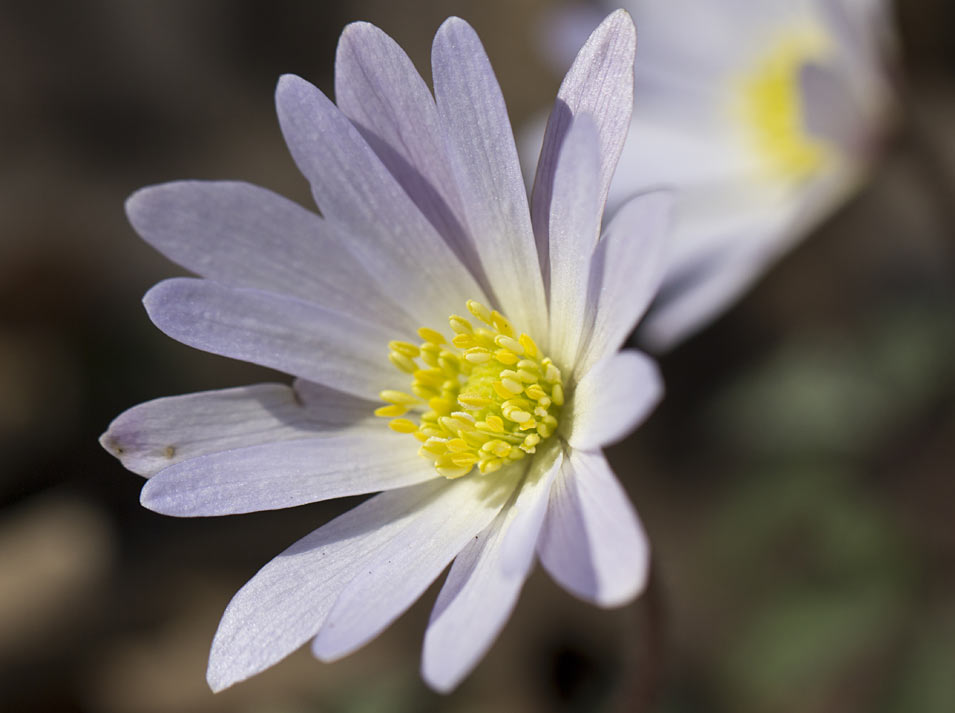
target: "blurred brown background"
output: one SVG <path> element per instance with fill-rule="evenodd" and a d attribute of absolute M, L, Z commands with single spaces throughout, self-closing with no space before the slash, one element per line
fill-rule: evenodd
<path fill-rule="evenodd" d="M 506 631 L 477 671 L 450 697 L 432 694 L 416 675 L 421 641 L 434 589 L 379 640 L 337 664 L 319 665 L 305 650 L 247 683 L 213 697 L 204 681 L 205 657 L 222 610 L 235 590 L 269 558 L 352 502 L 222 519 L 174 520 L 138 506 L 139 481 L 99 448 L 95 440 L 118 412 L 147 398 L 283 377 L 188 349 L 154 330 L 138 302 L 149 285 L 180 272 L 139 240 L 123 218 L 123 199 L 138 186 L 180 178 L 238 178 L 258 183 L 307 203 L 308 189 L 287 155 L 273 113 L 272 92 L 279 73 L 295 71 L 330 92 L 335 39 L 346 22 L 366 18 L 393 34 L 426 74 L 431 36 L 445 15 L 458 14 L 473 22 L 489 50 L 516 125 L 549 104 L 560 80 L 535 52 L 533 27 L 550 6 L 545 0 L 291 2 L 255 0 L 108 0 L 6 2 L 0 10 L 0 710 L 126 713 L 197 711 L 369 713 L 379 711 L 610 711 L 657 686 L 656 712 L 949 712 L 955 709 L 955 369 L 955 44 L 955 11 L 947 0 L 906 0 L 896 8 L 904 47 L 902 125 L 868 187 L 770 274 L 736 309 L 662 361 L 670 394 L 650 423 L 610 453 L 649 530 L 656 552 L 657 597 L 618 611 L 598 611 L 565 595 L 539 571 L 530 581 Z"/>

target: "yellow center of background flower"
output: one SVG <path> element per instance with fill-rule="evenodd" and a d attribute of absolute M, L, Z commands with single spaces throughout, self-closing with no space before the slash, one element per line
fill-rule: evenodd
<path fill-rule="evenodd" d="M 394 390 L 381 391 L 379 397 L 388 404 L 375 410 L 375 415 L 391 419 L 391 430 L 412 435 L 422 443 L 418 453 L 433 462 L 438 474 L 448 478 L 463 477 L 475 467 L 484 475 L 535 452 L 537 445 L 555 432 L 564 398 L 561 373 L 549 358 L 543 355 L 533 339 L 525 333 L 518 334 L 504 316 L 473 300 L 467 302 L 468 311 L 485 326 L 474 327 L 469 320 L 454 314 L 448 320 L 455 335 L 449 344 L 438 331 L 422 326 L 417 332 L 424 341 L 419 345 L 398 341 L 389 342 L 389 359 L 395 367 L 412 378 L 410 393 Z M 411 412 L 417 416 L 417 422 L 405 416 Z"/>
<path fill-rule="evenodd" d="M 786 33 L 741 81 L 738 91 L 738 112 L 756 149 L 775 173 L 791 180 L 802 180 L 818 170 L 826 159 L 829 150 L 827 145 L 808 134 L 805 119 L 805 108 L 800 83 L 800 70 L 807 62 L 824 57 L 826 49 L 825 38 L 817 32 L 801 31 Z"/>

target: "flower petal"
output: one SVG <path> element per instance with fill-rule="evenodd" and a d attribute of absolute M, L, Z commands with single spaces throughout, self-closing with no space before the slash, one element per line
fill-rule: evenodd
<path fill-rule="evenodd" d="M 164 469 L 147 482 L 142 491 L 141 502 L 147 508 L 163 514 L 184 517 L 228 515 L 285 508 L 335 498 L 395 489 L 423 482 L 438 476 L 430 464 L 419 456 L 411 443 L 395 443 L 384 422 L 319 437 L 256 445 L 198 457 Z"/>
<path fill-rule="evenodd" d="M 370 23 L 355 22 L 345 28 L 339 41 L 335 65 L 335 93 L 337 105 L 354 124 L 377 156 L 401 185 L 418 208 L 475 276 L 482 280 L 483 270 L 465 226 L 465 219 L 456 182 L 445 147 L 445 139 L 434 100 L 427 86 L 404 51 L 391 37 Z"/>
<path fill-rule="evenodd" d="M 284 75 L 279 82 L 276 93 L 277 112 L 284 136 L 297 165 L 310 182 L 314 196 L 324 217 L 350 238 L 348 245 L 368 272 L 381 282 L 382 288 L 420 325 L 441 324 L 448 316 L 448 305 L 462 305 L 469 299 L 483 299 L 485 295 L 472 276 L 390 173 L 345 115 L 316 87 L 295 75 Z"/>
<path fill-rule="evenodd" d="M 379 634 L 413 603 L 472 538 L 489 525 L 507 502 L 522 474 L 519 468 L 512 468 L 510 473 L 502 472 L 499 478 L 466 477 L 454 481 L 436 499 L 434 506 L 420 511 L 409 526 L 396 535 L 371 558 L 364 562 L 359 574 L 344 588 L 313 643 L 313 654 L 325 661 L 335 660 L 352 652 Z"/>
<path fill-rule="evenodd" d="M 590 369 L 577 384 L 570 407 L 570 413 L 563 416 L 561 426 L 568 423 L 568 442 L 576 449 L 592 450 L 618 441 L 639 425 L 659 402 L 663 395 L 663 382 L 655 362 L 640 352 L 629 350 L 610 355 Z"/>
<path fill-rule="evenodd" d="M 504 536 L 519 510 L 515 503 L 503 510 L 487 528 L 470 540 L 456 558 L 434 606 L 424 640 L 421 673 L 426 682 L 439 692 L 448 693 L 474 668 L 496 639 L 510 615 L 532 564 L 530 559 L 522 570 L 505 573 L 502 562 Z"/>
<path fill-rule="evenodd" d="M 403 319 L 403 313 L 384 298 L 379 288 L 327 222 L 293 202 L 263 188 L 241 182 L 219 181 L 179 181 L 140 189 L 127 200 L 126 211 L 132 225 L 145 240 L 171 260 L 202 276 L 234 286 L 261 288 L 315 302 L 343 313 L 385 323 Z"/>
<path fill-rule="evenodd" d="M 583 340 L 576 360 L 575 373 L 580 378 L 599 360 L 616 352 L 624 342 L 657 293 L 665 274 L 669 223 L 674 198 L 669 192 L 657 191 L 634 197 L 620 209 L 607 227 L 591 260 L 588 292 L 589 322 L 592 326 L 589 335 Z"/>
<path fill-rule="evenodd" d="M 639 326 L 637 340 L 642 346 L 655 353 L 662 353 L 685 339 L 724 312 L 765 270 L 772 260 L 782 254 L 801 233 L 796 227 L 797 202 L 791 199 L 769 203 L 775 210 L 769 211 L 760 206 L 756 210 L 728 207 L 725 216 L 687 215 L 682 208 L 673 229 L 674 249 L 668 257 L 668 265 L 662 286 L 650 310 Z"/>
<path fill-rule="evenodd" d="M 211 648 L 207 677 L 210 687 L 218 691 L 268 668 L 302 645 L 317 633 L 340 591 L 364 567 L 364 562 L 405 528 L 414 517 L 434 506 L 448 487 L 440 478 L 421 485 L 384 493 L 366 501 L 298 541 L 268 563 L 235 595 L 223 614 Z"/>
<path fill-rule="evenodd" d="M 559 471 L 564 458 L 562 445 L 558 439 L 554 439 L 539 446 L 532 465 L 518 493 L 514 506 L 516 513 L 505 534 L 502 545 L 501 564 L 506 575 L 522 572 L 529 568 L 534 558 L 538 537 L 546 512 L 551 487 Z"/>
<path fill-rule="evenodd" d="M 189 459 L 234 448 L 313 437 L 327 426 L 331 414 L 320 408 L 305 408 L 291 387 L 281 384 L 259 384 L 251 386 L 195 393 L 152 400 L 129 409 L 115 418 L 100 440 L 104 448 L 114 454 L 126 468 L 148 478 L 163 469 Z M 334 403 L 338 426 L 366 419 L 375 405 L 326 389 L 336 396 Z"/>
<path fill-rule="evenodd" d="M 543 522 L 550 486 L 560 466 L 563 454 L 557 445 L 547 453 L 538 453 L 513 502 L 499 514 L 491 525 L 471 541 L 456 558 L 435 604 L 425 638 L 422 662 L 422 675 L 431 687 L 442 692 L 449 692 L 467 675 L 486 653 L 510 616 L 521 588 L 532 566 L 538 535 Z"/>
<path fill-rule="evenodd" d="M 599 140 L 596 126 L 589 114 L 579 114 L 564 140 L 554 177 L 554 187 L 550 221 L 550 335 L 549 354 L 561 369 L 571 370 L 581 342 L 587 305 L 589 267 L 600 229 L 601 214 L 597 196 L 599 181 Z"/>
<path fill-rule="evenodd" d="M 629 499 L 600 452 L 572 449 L 564 464 L 551 492 L 550 502 L 538 546 L 542 564 L 556 581 L 572 594 L 603 607 L 619 606 L 627 603 L 640 593 L 646 584 L 649 568 L 649 544 Z"/>
<path fill-rule="evenodd" d="M 574 119 L 581 113 L 591 114 L 595 118 L 600 154 L 599 172 L 595 187 L 596 203 L 601 211 L 606 200 L 612 176 L 625 141 L 633 107 L 633 84 L 636 35 L 632 20 L 625 10 L 617 10 L 606 18 L 594 31 L 581 49 L 561 85 L 554 108 L 547 122 L 532 195 L 532 213 L 534 229 L 546 285 L 550 284 L 547 269 L 554 262 L 549 259 L 548 248 L 551 239 L 553 203 L 557 202 L 555 181 L 558 164 L 562 159 L 562 147 Z"/>
<path fill-rule="evenodd" d="M 535 335 L 544 335 L 546 310 L 544 292 L 529 214 L 527 197 L 507 110 L 497 81 L 481 42 L 472 28 L 463 19 L 452 17 L 443 23 L 436 34 L 432 49 L 432 69 L 438 113 L 446 131 L 453 167 L 462 196 L 468 224 L 491 287 L 503 312 L 512 320 Z"/>
<path fill-rule="evenodd" d="M 377 400 L 379 392 L 394 382 L 395 371 L 387 359 L 387 341 L 398 336 L 370 323 L 359 321 L 313 304 L 259 290 L 227 287 L 207 280 L 176 278 L 160 282 L 143 299 L 149 316 L 158 327 L 174 339 L 202 350 L 266 366 L 332 386 L 361 398 Z"/>

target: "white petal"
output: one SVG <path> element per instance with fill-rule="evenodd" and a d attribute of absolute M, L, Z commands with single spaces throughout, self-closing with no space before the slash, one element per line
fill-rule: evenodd
<path fill-rule="evenodd" d="M 599 139 L 596 126 L 588 114 L 582 114 L 576 118 L 564 141 L 554 177 L 554 186 L 550 220 L 550 335 L 549 354 L 561 369 L 569 371 L 573 366 L 579 348 L 586 312 L 590 261 L 597 243 L 601 217 L 597 193 L 599 185 Z"/>
<path fill-rule="evenodd" d="M 567 428 L 567 440 L 575 449 L 592 450 L 618 441 L 639 425 L 659 402 L 663 395 L 663 382 L 655 362 L 640 352 L 628 350 L 610 356 L 595 365 L 577 384 L 569 408 L 570 413 L 561 418 L 561 428 Z"/>
<path fill-rule="evenodd" d="M 538 553 L 544 566 L 554 579 L 572 594 L 603 607 L 613 607 L 628 603 L 644 589 L 649 571 L 649 544 L 630 501 L 601 453 L 572 449 L 551 491 L 550 502 L 538 546 Z"/>
<path fill-rule="evenodd" d="M 776 211 L 747 211 L 727 206 L 727 216 L 678 216 L 673 230 L 674 250 L 668 257 L 667 272 L 656 300 L 639 327 L 637 338 L 642 346 L 655 353 L 661 353 L 673 347 L 716 318 L 738 299 L 741 294 L 761 276 L 771 262 L 788 248 L 800 233 L 794 229 L 794 212 L 798 207 L 775 202 Z M 721 222 L 738 226 L 722 227 Z"/>
<path fill-rule="evenodd" d="M 308 179 L 322 214 L 350 238 L 349 246 L 368 272 L 381 282 L 382 288 L 420 325 L 434 326 L 445 322 L 451 309 L 460 309 L 468 299 L 483 299 L 485 295 L 472 276 L 372 150 L 349 119 L 318 89 L 301 78 L 286 74 L 280 79 L 276 93 L 277 111 L 284 136 L 298 167 Z"/>
<path fill-rule="evenodd" d="M 588 322 L 592 325 L 589 335 L 582 341 L 575 367 L 575 375 L 579 377 L 587 372 L 595 362 L 617 351 L 643 315 L 659 288 L 665 273 L 671 209 L 673 204 L 672 193 L 658 191 L 633 198 L 618 211 L 603 234 L 591 261 L 588 294 Z"/>
<path fill-rule="evenodd" d="M 291 387 L 281 384 L 260 384 L 250 386 L 161 398 L 140 404 L 120 414 L 111 424 L 100 440 L 102 445 L 119 459 L 126 468 L 148 478 L 163 469 L 187 459 L 232 448 L 311 437 L 324 428 L 320 413 L 306 410 Z M 353 403 L 368 403 L 349 398 Z"/>
<path fill-rule="evenodd" d="M 629 14 L 619 9 L 607 17 L 594 31 L 580 50 L 560 87 L 555 106 L 548 120 L 534 184 L 532 206 L 535 232 L 543 266 L 548 264 L 548 234 L 551 229 L 548 220 L 557 197 L 553 192 L 556 166 L 571 123 L 581 114 L 589 114 L 595 119 L 599 148 L 599 172 L 596 182 L 596 203 L 602 211 L 627 133 L 633 107 L 634 56 L 636 43 L 635 29 Z"/>
<path fill-rule="evenodd" d="M 536 462 L 516 497 L 495 519 L 491 525 L 471 540 L 456 558 L 434 606 L 425 637 L 422 659 L 422 674 L 427 683 L 438 691 L 447 692 L 457 686 L 487 652 L 508 619 L 533 562 L 534 549 L 543 518 L 543 506 L 548 500 L 545 485 L 549 485 L 559 464 L 551 453 L 542 466 Z M 508 543 L 520 538 L 526 556 L 512 557 L 508 564 Z"/>
<path fill-rule="evenodd" d="M 126 211 L 133 226 L 144 239 L 173 261 L 202 276 L 237 287 L 254 287 L 299 297 L 353 316 L 384 322 L 402 319 L 402 313 L 383 297 L 376 283 L 347 249 L 343 240 L 325 220 L 291 201 L 263 188 L 241 182 L 221 181 L 180 181 L 140 189 L 126 202 Z"/>
<path fill-rule="evenodd" d="M 379 634 L 413 603 L 472 538 L 489 525 L 508 500 L 521 475 L 520 469 L 512 468 L 508 474 L 502 470 L 497 478 L 466 477 L 453 481 L 428 508 L 422 509 L 407 528 L 393 537 L 376 555 L 365 562 L 359 574 L 343 590 L 313 644 L 313 653 L 322 660 L 331 661 L 351 653 Z"/>
<path fill-rule="evenodd" d="M 427 509 L 448 488 L 447 484 L 438 479 L 420 486 L 384 493 L 368 500 L 300 540 L 269 562 L 235 595 L 224 613 L 213 641 L 206 680 L 214 691 L 219 691 L 267 668 L 291 653 L 315 635 L 342 588 L 355 577 L 365 561 L 400 532 L 419 511 Z"/>
<path fill-rule="evenodd" d="M 432 50 L 432 62 L 435 94 L 439 115 L 446 132 L 453 167 L 464 203 L 468 224 L 490 285 L 498 300 L 502 311 L 516 324 L 536 335 L 544 335 L 546 310 L 543 286 L 530 218 L 527 198 L 511 127 L 501 91 L 482 45 L 473 29 L 463 20 L 452 17 L 443 23 L 435 37 Z"/>
<path fill-rule="evenodd" d="M 254 289 L 231 288 L 207 280 L 176 278 L 159 283 L 143 299 L 149 316 L 158 327 L 174 339 L 202 350 L 266 366 L 332 386 L 361 398 L 376 400 L 380 391 L 393 385 L 398 374 L 387 358 L 388 341 L 398 336 L 376 325 L 360 321 L 300 300 Z"/>
<path fill-rule="evenodd" d="M 522 572 L 529 568 L 534 558 L 538 537 L 546 512 L 551 487 L 559 471 L 564 458 L 562 445 L 559 439 L 555 438 L 538 446 L 538 451 L 517 496 L 514 506 L 514 516 L 503 539 L 501 558 L 501 564 L 506 575 Z"/>
<path fill-rule="evenodd" d="M 357 127 L 371 148 L 457 255 L 479 279 L 483 280 L 483 270 L 467 230 L 461 199 L 445 146 L 445 136 L 431 92 L 405 53 L 395 41 L 375 26 L 364 22 L 355 22 L 346 27 L 340 38 L 335 63 L 335 102 Z"/>
<path fill-rule="evenodd" d="M 194 458 L 164 469 L 147 482 L 142 491 L 141 503 L 155 512 L 182 517 L 226 515 L 285 508 L 329 499 L 394 489 L 416 484 L 438 476 L 431 464 L 417 454 L 416 444 L 410 439 L 394 433 L 383 423 L 353 428 L 319 437 L 250 446 Z"/>

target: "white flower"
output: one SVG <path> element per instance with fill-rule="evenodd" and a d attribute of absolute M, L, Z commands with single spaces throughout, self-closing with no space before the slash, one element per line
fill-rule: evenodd
<path fill-rule="evenodd" d="M 265 566 L 230 602 L 213 642 L 207 680 L 216 691 L 269 667 L 308 641 L 322 661 L 344 657 L 376 636 L 412 604 L 453 559 L 425 636 L 422 671 L 430 686 L 449 691 L 478 663 L 508 617 L 536 555 L 561 586 L 601 607 L 625 604 L 643 590 L 649 546 L 635 513 L 600 450 L 641 422 L 662 395 L 655 364 L 635 350 L 616 353 L 654 295 L 663 273 L 662 237 L 670 203 L 667 194 L 652 193 L 627 203 L 601 234 L 602 207 L 631 116 L 634 27 L 622 10 L 607 18 L 585 45 L 560 90 L 529 205 L 500 88 L 477 36 L 464 21 L 452 17 L 439 28 L 433 47 L 434 98 L 402 50 L 378 28 L 360 22 L 346 27 L 337 50 L 335 105 L 316 88 L 293 75 L 280 79 L 276 98 L 280 124 L 297 165 L 310 182 L 321 216 L 254 185 L 219 182 L 178 182 L 140 190 L 127 202 L 130 221 L 146 241 L 203 279 L 179 278 L 159 283 L 144 298 L 150 318 L 167 334 L 193 347 L 281 370 L 297 377 L 293 386 L 267 384 L 160 399 L 132 408 L 114 420 L 101 442 L 131 470 L 148 478 L 141 502 L 157 512 L 181 516 L 218 515 L 287 507 L 342 496 L 384 491 L 297 542 Z"/>
<path fill-rule="evenodd" d="M 890 124 L 892 94 L 885 65 L 892 44 L 885 0 L 628 0 L 622 4 L 633 14 L 640 38 L 636 55 L 635 103 L 632 127 L 610 191 L 609 210 L 649 186 L 668 185 L 678 189 L 667 273 L 660 294 L 640 329 L 640 342 L 657 351 L 668 349 L 719 315 L 777 259 L 852 193 L 865 174 Z M 593 24 L 580 10 L 562 16 L 555 34 L 565 40 Z"/>

